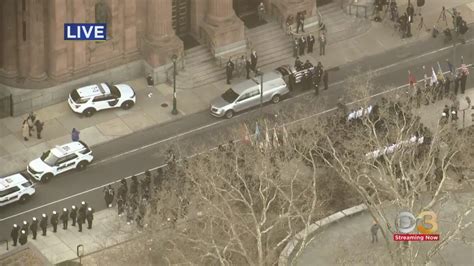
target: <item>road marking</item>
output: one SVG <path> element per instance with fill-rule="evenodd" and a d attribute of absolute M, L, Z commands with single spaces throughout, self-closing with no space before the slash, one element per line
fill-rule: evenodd
<path fill-rule="evenodd" d="M 199 127 L 159 141 L 119 154 L 97 162 L 94 165 L 98 164 L 130 154 L 153 146 L 161 143 L 193 133 L 198 131 L 204 129 L 223 123 L 228 120 L 220 120 L 213 123 Z M 0 222 L 34 211 L 84 194 L 103 188 L 105 186 L 120 182 L 120 180 L 118 180 L 81 192 L 75 194 L 28 210 L 0 219 Z M 349 105 L 379 96 L 402 88 L 408 86 L 407 84 L 394 88 L 348 103 L 346 104 Z M 287 123 L 287 125 L 290 125 L 300 121 L 324 114 L 338 109 L 335 107 L 312 115 Z M 433 52 L 429 52 L 414 58 L 406 59 L 390 65 L 392 67 L 402 63 L 408 61 L 448 49 L 452 46 L 439 49 Z M 302 93 L 293 98 L 285 99 L 288 100 L 309 94 L 315 92 L 307 91 L 309 92 Z M 188 156 L 189 159 L 208 151 L 204 151 Z M 329 84 L 332 86 L 338 85 L 344 83 L 344 80 Z M 166 165 L 164 164 L 147 170 L 153 171 Z M 378 72 L 387 68 L 386 66 L 373 71 L 374 72 Z M 142 175 L 145 171 L 135 174 L 136 175 Z M 129 179 L 133 176 L 128 176 L 123 179 Z M 247 113 L 259 111 L 260 110 L 253 110 Z M 472 67 L 472 64 L 468 64 L 467 67 Z M 233 142 L 238 142 L 241 140 L 237 140 Z M 444 72 L 449 74 L 449 71 Z M 213 149 L 217 149 L 215 146 Z"/>

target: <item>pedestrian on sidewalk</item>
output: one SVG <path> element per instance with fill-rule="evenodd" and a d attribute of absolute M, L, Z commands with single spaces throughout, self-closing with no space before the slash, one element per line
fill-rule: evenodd
<path fill-rule="evenodd" d="M 71 209 L 69 216 L 71 218 L 72 224 L 70 225 L 74 226 L 76 225 L 77 211 L 76 207 L 77 206 L 73 205 L 72 204 Z"/>
<path fill-rule="evenodd" d="M 30 112 L 28 116 L 27 121 L 29 129 L 29 137 L 32 137 L 32 131 L 34 131 L 34 126 L 37 118 L 35 113 L 34 112 Z"/>
<path fill-rule="evenodd" d="M 297 31 L 295 32 L 299 33 L 299 29 L 301 28 L 301 31 L 304 32 L 305 32 L 304 29 L 304 14 L 301 12 L 300 11 L 297 15 Z"/>
<path fill-rule="evenodd" d="M 379 229 L 380 229 L 380 227 L 376 221 L 374 221 L 372 226 L 371 227 L 370 232 L 371 230 L 372 243 L 378 242 L 377 234 Z"/>
<path fill-rule="evenodd" d="M 57 227 L 59 220 L 59 219 L 58 215 L 56 211 L 54 211 L 53 210 L 52 215 L 50 219 L 50 223 L 52 224 L 53 228 L 53 232 L 56 233 L 57 231 Z"/>
<path fill-rule="evenodd" d="M 44 123 L 45 122 L 41 122 L 38 118 L 35 122 L 35 127 L 37 135 L 37 138 L 40 139 L 41 139 L 41 133 L 43 129 Z"/>
<path fill-rule="evenodd" d="M 327 43 L 326 36 L 324 32 L 322 32 L 319 37 L 320 52 L 320 56 L 324 56 L 325 54 L 325 48 Z"/>
<path fill-rule="evenodd" d="M 299 54 L 299 40 L 298 38 L 294 38 L 293 47 L 293 57 L 297 58 Z"/>
<path fill-rule="evenodd" d="M 90 207 L 88 207 L 86 215 L 86 219 L 88 224 L 87 229 L 92 229 L 93 215 L 93 209 Z"/>
<path fill-rule="evenodd" d="M 63 226 L 63 230 L 66 230 L 68 226 L 69 214 L 69 212 L 67 208 L 63 208 L 63 211 L 60 217 L 60 219 L 62 222 Z"/>
<path fill-rule="evenodd" d="M 299 39 L 299 46 L 298 44 L 299 50 L 299 55 L 301 56 L 305 54 L 306 42 L 306 40 L 304 36 L 301 36 Z"/>
<path fill-rule="evenodd" d="M 48 218 L 46 214 L 44 212 L 42 215 L 42 218 L 40 222 L 40 227 L 42 230 L 42 236 L 46 236 L 47 232 Z"/>
<path fill-rule="evenodd" d="M 252 66 L 250 61 L 247 56 L 246 58 L 245 56 L 245 63 L 246 75 L 246 79 L 250 79 L 250 73 Z"/>
<path fill-rule="evenodd" d="M 313 53 L 313 48 L 315 41 L 315 37 L 311 34 L 309 34 L 307 38 L 307 42 L 308 46 L 307 53 L 310 54 L 308 53 Z"/>
<path fill-rule="evenodd" d="M 104 198 L 107 208 L 108 208 L 112 207 L 112 203 L 114 198 L 115 192 L 111 185 L 108 185 L 108 186 L 104 188 Z"/>
<path fill-rule="evenodd" d="M 19 238 L 19 242 L 21 245 L 25 245 L 27 242 L 27 234 L 25 230 L 21 230 L 20 236 Z"/>
<path fill-rule="evenodd" d="M 257 66 L 258 58 L 257 54 L 255 50 L 253 50 L 251 54 L 251 60 L 252 70 L 256 73 L 257 70 Z"/>
<path fill-rule="evenodd" d="M 230 82 L 232 78 L 232 76 L 234 69 L 234 64 L 231 59 L 231 57 L 230 56 L 226 65 L 226 76 L 227 84 L 231 84 Z"/>
<path fill-rule="evenodd" d="M 24 120 L 22 126 L 22 135 L 24 139 L 24 141 L 28 141 L 29 135 L 29 130 L 28 121 L 27 123 L 28 118 Z"/>
<path fill-rule="evenodd" d="M 265 13 L 265 7 L 263 3 L 264 2 L 260 2 L 259 6 L 258 7 L 258 17 L 260 22 L 264 21 Z"/>
<path fill-rule="evenodd" d="M 80 131 L 79 131 L 74 128 L 73 127 L 71 134 L 71 138 L 73 142 L 76 142 L 80 140 Z"/>
<path fill-rule="evenodd" d="M 36 240 L 38 226 L 38 222 L 36 217 L 33 217 L 32 220 L 32 224 L 31 222 L 30 229 L 32 233 L 33 239 L 34 240 Z"/>
<path fill-rule="evenodd" d="M 13 224 L 13 229 L 12 227 L 11 233 L 10 235 L 13 241 L 13 246 L 17 246 L 17 243 L 19 235 L 19 228 L 17 224 Z"/>

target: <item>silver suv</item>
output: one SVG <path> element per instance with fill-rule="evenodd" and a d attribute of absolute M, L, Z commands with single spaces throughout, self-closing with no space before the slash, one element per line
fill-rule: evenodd
<path fill-rule="evenodd" d="M 260 79 L 251 79 L 240 82 L 229 89 L 223 94 L 212 101 L 210 108 L 210 112 L 213 116 L 220 117 L 232 118 L 236 112 L 238 112 L 260 105 Z M 275 71 L 263 74 L 263 103 L 271 101 L 274 103 L 278 103 L 283 96 L 290 92 L 280 73 Z"/>

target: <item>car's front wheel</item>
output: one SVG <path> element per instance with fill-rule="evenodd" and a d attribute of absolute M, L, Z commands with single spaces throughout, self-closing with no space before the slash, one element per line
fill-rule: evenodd
<path fill-rule="evenodd" d="M 85 169 L 87 166 L 88 162 L 86 161 L 82 161 L 77 164 L 76 169 L 80 171 Z"/>
<path fill-rule="evenodd" d="M 131 108 L 132 106 L 133 108 L 134 102 L 132 101 L 127 101 L 125 102 L 121 105 L 122 109 L 127 110 Z"/>
<path fill-rule="evenodd" d="M 231 119 L 234 115 L 234 111 L 233 110 L 229 110 L 225 112 L 225 116 L 227 119 Z"/>
<path fill-rule="evenodd" d="M 92 108 L 87 108 L 89 109 L 84 110 L 83 114 L 87 117 L 91 117 L 95 112 L 96 110 Z"/>
<path fill-rule="evenodd" d="M 20 198 L 19 202 L 21 203 L 19 204 L 24 204 L 25 202 L 29 200 L 30 196 L 31 195 L 22 195 Z"/>
<path fill-rule="evenodd" d="M 51 173 L 50 173 L 43 175 L 43 177 L 41 178 L 41 182 L 44 183 L 48 183 L 51 179 L 53 176 Z"/>

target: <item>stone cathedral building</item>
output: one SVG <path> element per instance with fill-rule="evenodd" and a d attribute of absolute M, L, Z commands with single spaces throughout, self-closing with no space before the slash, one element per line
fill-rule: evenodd
<path fill-rule="evenodd" d="M 125 72 L 144 76 L 148 73 L 153 73 L 156 80 L 160 82 L 166 81 L 165 69 L 169 69 L 172 55 L 184 56 L 184 50 L 188 40 L 192 39 L 207 47 L 214 56 L 223 56 L 246 48 L 244 22 L 239 18 L 246 12 L 255 12 L 259 3 L 263 1 L 268 15 L 283 23 L 289 14 L 295 16 L 297 12 L 304 12 L 309 20 L 316 15 L 316 5 L 314 0 L 0 0 L 0 91 L 3 87 L 38 89 L 56 86 L 108 70 L 122 66 L 127 67 Z M 94 23 L 106 20 L 107 26 L 107 41 L 64 41 L 64 23 Z"/>

